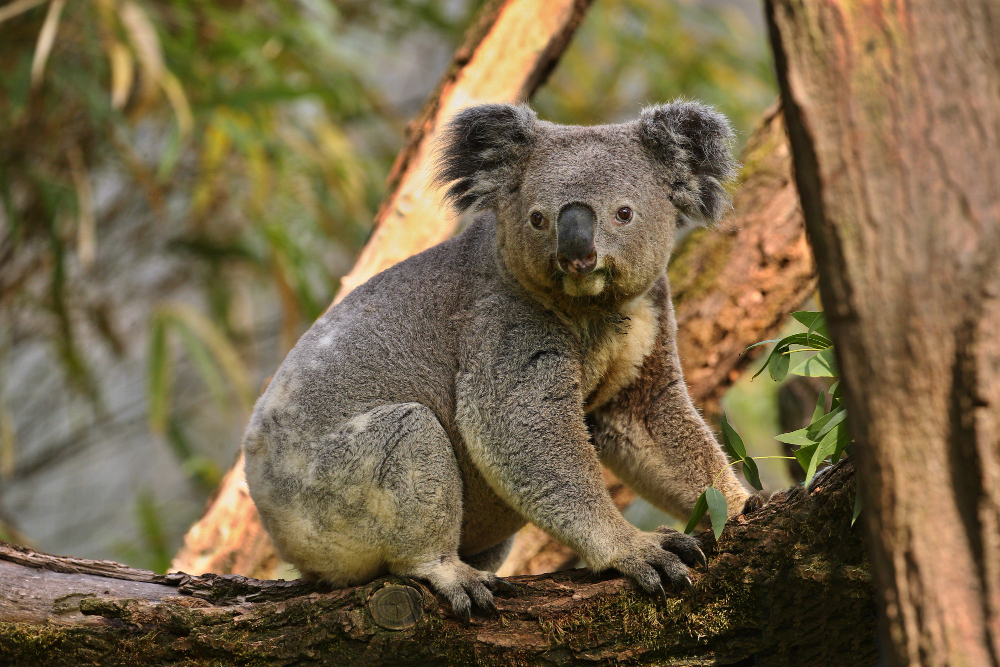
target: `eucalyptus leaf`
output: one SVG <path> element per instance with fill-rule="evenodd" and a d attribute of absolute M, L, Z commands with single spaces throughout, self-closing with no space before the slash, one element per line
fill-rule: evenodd
<path fill-rule="evenodd" d="M 816 406 L 813 413 L 811 421 L 814 422 L 821 418 L 826 412 L 825 406 L 826 400 L 826 394 L 824 390 L 820 390 L 818 397 Z"/>
<path fill-rule="evenodd" d="M 684 532 L 688 534 L 692 533 L 704 517 L 708 509 L 706 494 L 704 491 L 698 498 L 693 509 L 688 522 L 685 528 Z"/>
<path fill-rule="evenodd" d="M 728 422 L 727 415 L 723 413 L 721 424 L 722 437 L 724 446 L 731 458 L 735 460 L 744 460 L 746 457 L 746 449 L 744 443 L 739 435 Z"/>
<path fill-rule="evenodd" d="M 839 461 L 842 454 L 852 442 L 846 423 L 838 427 L 838 433 L 836 447 L 830 459 L 835 463 Z"/>
<path fill-rule="evenodd" d="M 719 539 L 723 531 L 728 515 L 727 502 L 724 495 L 716 488 L 713 486 L 706 489 L 704 495 L 707 502 L 709 512 L 714 533 L 717 540 Z"/>
<path fill-rule="evenodd" d="M 821 439 L 829 433 L 834 428 L 841 424 L 846 419 L 847 413 L 846 409 L 841 408 L 828 414 L 832 415 L 826 422 L 816 433 L 813 437 L 815 439 Z"/>
<path fill-rule="evenodd" d="M 744 352 L 766 344 L 775 343 L 775 347 L 786 347 L 790 345 L 798 345 L 811 348 L 824 349 L 832 347 L 833 343 L 826 337 L 817 333 L 808 334 L 806 333 L 796 333 L 779 339 L 770 339 L 756 343 L 745 348 Z"/>
<path fill-rule="evenodd" d="M 841 383 L 838 379 L 831 387 L 829 391 L 830 396 L 832 396 L 831 409 L 834 409 L 842 405 L 841 396 Z"/>
<path fill-rule="evenodd" d="M 837 372 L 835 364 L 833 348 L 826 348 L 806 359 L 790 371 L 792 374 L 807 377 L 837 377 Z"/>
<path fill-rule="evenodd" d="M 744 476 L 751 486 L 759 491 L 763 490 L 757 466 L 755 462 L 751 457 L 748 456 L 743 459 L 743 472 Z"/>
<path fill-rule="evenodd" d="M 793 453 L 797 461 L 804 471 L 808 471 L 809 466 L 813 455 L 819 443 L 813 443 L 794 451 Z"/>
<path fill-rule="evenodd" d="M 816 443 L 807 436 L 808 428 L 798 429 L 798 430 L 782 434 L 775 436 L 775 439 L 781 442 L 792 445 L 797 445 L 802 447 L 806 447 Z"/>
<path fill-rule="evenodd" d="M 744 353 L 754 348 L 772 343 L 777 343 L 784 340 L 782 339 L 769 339 L 761 341 L 748 346 L 746 349 L 745 347 Z"/>
<path fill-rule="evenodd" d="M 774 347 L 767 357 L 763 366 L 753 375 L 751 379 L 755 378 L 763 372 L 764 368 L 770 368 L 772 363 L 779 364 L 773 359 L 777 355 L 782 355 L 786 357 L 796 350 L 789 348 L 792 344 L 812 349 L 825 350 L 832 346 L 832 342 L 820 334 L 814 333 L 810 334 L 796 333 L 777 340 L 762 341 L 746 348 L 745 352 L 756 347 L 769 343 L 775 343 Z M 774 373 L 772 370 L 772 378 Z"/>
<path fill-rule="evenodd" d="M 809 464 L 806 470 L 806 478 L 803 485 L 808 488 L 816 472 L 818 465 L 832 455 L 836 449 L 837 440 L 839 435 L 839 430 L 830 430 L 817 445 L 811 456 Z"/>
<path fill-rule="evenodd" d="M 825 337 L 828 337 L 824 313 L 821 311 L 797 311 L 792 313 L 792 317 L 807 327 L 810 333 L 815 332 Z"/>
<path fill-rule="evenodd" d="M 824 415 L 818 419 L 814 421 L 807 427 L 775 436 L 776 440 L 789 444 L 806 446 L 819 441 L 822 437 L 820 433 L 829 421 L 835 418 L 844 409 L 840 408 Z"/>
<path fill-rule="evenodd" d="M 786 353 L 788 348 L 781 348 L 774 351 L 768 359 L 768 367 L 769 373 L 772 379 L 777 382 L 781 382 L 786 376 L 788 372 L 790 361 L 790 357 Z"/>

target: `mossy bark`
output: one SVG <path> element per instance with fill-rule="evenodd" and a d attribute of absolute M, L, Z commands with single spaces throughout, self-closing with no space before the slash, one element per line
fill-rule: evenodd
<path fill-rule="evenodd" d="M 844 461 L 820 477 L 808 492 L 800 487 L 777 495 L 760 511 L 732 519 L 718 544 L 709 532 L 700 536 L 710 557 L 709 570 L 694 572 L 695 591 L 650 599 L 620 578 L 578 570 L 546 575 L 510 578 L 515 591 L 498 598 L 499 618 L 475 618 L 469 627 L 454 621 L 426 588 L 414 581 L 386 578 L 358 588 L 331 590 L 306 582 L 263 581 L 231 575 L 158 575 L 108 563 L 53 557 L 0 543 L 0 665 L 154 664 L 229 665 L 353 664 L 420 665 L 649 664 L 865 665 L 875 663 L 875 603 L 868 565 L 857 530 L 852 527 L 853 465 Z"/>

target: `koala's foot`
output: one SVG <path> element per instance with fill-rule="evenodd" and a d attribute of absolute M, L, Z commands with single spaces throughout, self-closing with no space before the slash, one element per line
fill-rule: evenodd
<path fill-rule="evenodd" d="M 493 599 L 493 592 L 499 590 L 507 590 L 511 587 L 493 573 L 475 569 L 462 561 L 456 555 L 442 557 L 431 562 L 414 568 L 410 575 L 429 583 L 434 590 L 448 599 L 455 617 L 467 625 L 470 621 L 473 604 L 481 612 L 494 616 L 500 614 Z"/>
<path fill-rule="evenodd" d="M 660 527 L 656 531 L 639 533 L 637 539 L 628 553 L 612 562 L 610 567 L 617 570 L 634 581 L 648 594 L 664 593 L 664 582 L 673 590 L 678 591 L 684 589 L 693 590 L 693 583 L 689 575 L 689 568 L 699 564 L 707 568 L 707 559 L 696 539 L 667 527 Z"/>
<path fill-rule="evenodd" d="M 741 514 L 751 514 L 763 508 L 769 502 L 769 497 L 761 493 L 759 494 L 755 494 L 748 496 L 744 504 Z"/>

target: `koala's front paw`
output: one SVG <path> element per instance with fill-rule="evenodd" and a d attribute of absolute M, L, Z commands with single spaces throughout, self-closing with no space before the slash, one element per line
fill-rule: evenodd
<path fill-rule="evenodd" d="M 741 514 L 750 514 L 755 512 L 764 507 L 769 502 L 769 496 L 762 493 L 759 493 L 748 496 L 742 510 Z"/>
<path fill-rule="evenodd" d="M 689 568 L 699 564 L 707 568 L 707 559 L 695 538 L 666 527 L 660 527 L 654 532 L 639 533 L 637 539 L 628 553 L 612 562 L 611 567 L 633 580 L 647 593 L 663 592 L 663 581 L 676 592 L 684 588 L 693 591 L 693 583 L 689 575 Z"/>

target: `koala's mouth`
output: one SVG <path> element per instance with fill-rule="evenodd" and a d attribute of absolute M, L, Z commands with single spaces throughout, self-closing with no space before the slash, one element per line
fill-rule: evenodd
<path fill-rule="evenodd" d="M 594 297 L 603 293 L 611 283 L 610 271 L 602 266 L 589 273 L 585 274 L 574 274 L 561 271 L 558 272 L 558 282 L 567 295 L 575 297 Z"/>

